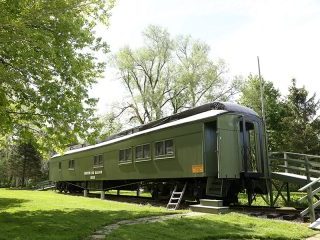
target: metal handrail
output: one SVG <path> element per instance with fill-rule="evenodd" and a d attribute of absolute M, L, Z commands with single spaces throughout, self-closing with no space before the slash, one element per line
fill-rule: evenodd
<path fill-rule="evenodd" d="M 318 155 L 305 154 L 290 152 L 270 152 L 269 156 L 270 155 L 277 154 L 290 154 L 300 156 L 305 156 L 315 158 L 320 158 L 320 156 Z"/>
<path fill-rule="evenodd" d="M 299 191 L 304 191 L 308 188 L 312 186 L 320 181 L 320 177 L 316 179 L 306 185 L 298 190 Z"/>
<path fill-rule="evenodd" d="M 310 219 L 313 223 L 315 220 L 315 213 L 314 209 L 320 206 L 320 200 L 313 204 L 313 198 L 316 194 L 320 192 L 320 187 L 313 190 L 314 185 L 320 182 L 320 177 L 318 177 L 320 173 L 319 168 L 320 168 L 320 164 L 319 162 L 320 156 L 316 155 L 305 154 L 289 152 L 272 152 L 269 156 L 272 162 L 279 160 L 284 162 L 284 165 L 280 165 L 279 163 L 275 164 L 270 164 L 270 167 L 275 166 L 285 169 L 286 174 L 291 171 L 299 172 L 300 175 L 306 176 L 307 184 L 299 189 L 299 191 L 307 191 L 307 195 L 299 199 L 299 201 L 305 200 L 307 197 L 308 203 L 308 207 L 301 212 L 300 215 L 303 216 L 309 213 L 310 215 Z M 318 178 L 312 180 L 311 174 L 316 174 Z"/>
<path fill-rule="evenodd" d="M 310 212 L 310 208 L 308 206 L 307 208 L 303 210 L 300 214 L 301 216 L 305 216 L 306 214 Z M 313 210 L 320 205 L 320 200 L 318 201 L 312 205 L 312 208 Z M 312 222 L 316 221 L 315 220 L 315 216 L 314 219 L 311 219 Z"/>
<path fill-rule="evenodd" d="M 308 199 L 308 204 L 310 205 L 299 214 L 302 216 L 303 216 L 307 214 L 308 213 L 310 213 L 310 219 L 313 223 L 315 220 L 315 213 L 314 209 L 320 206 L 320 200 L 319 200 L 315 203 L 314 204 L 312 200 L 316 193 L 317 194 L 320 190 L 320 188 L 318 188 L 312 191 L 312 186 L 320 181 L 320 177 L 305 185 L 304 187 L 303 187 L 299 189 L 299 191 L 303 191 L 307 190 L 307 195 L 299 200 L 300 201 L 301 201 L 306 198 Z"/>

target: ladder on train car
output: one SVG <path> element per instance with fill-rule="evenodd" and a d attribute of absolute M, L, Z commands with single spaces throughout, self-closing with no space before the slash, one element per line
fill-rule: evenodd
<path fill-rule="evenodd" d="M 178 209 L 179 206 L 183 197 L 184 193 L 186 189 L 187 183 L 185 183 L 183 188 L 182 191 L 177 191 L 178 187 L 178 183 L 177 186 L 176 184 L 169 201 L 167 205 L 167 209 L 175 210 Z"/>

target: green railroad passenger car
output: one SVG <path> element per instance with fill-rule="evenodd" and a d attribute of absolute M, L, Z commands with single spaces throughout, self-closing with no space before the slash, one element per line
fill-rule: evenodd
<path fill-rule="evenodd" d="M 168 196 L 174 185 L 187 183 L 186 196 L 197 198 L 218 198 L 223 199 L 228 203 L 237 201 L 237 196 L 239 192 L 245 189 L 250 193 L 267 193 L 266 179 L 268 175 L 268 167 L 262 120 L 253 110 L 233 103 L 214 102 L 179 113 L 139 127 L 127 130 L 109 138 L 107 141 L 81 148 L 70 150 L 61 155 L 54 155 L 50 161 L 49 179 L 55 182 L 59 191 L 74 192 L 83 190 L 136 189 L 142 187 L 149 188 L 154 198 Z"/>

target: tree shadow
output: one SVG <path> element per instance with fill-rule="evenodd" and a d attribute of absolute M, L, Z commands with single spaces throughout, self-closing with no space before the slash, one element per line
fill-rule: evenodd
<path fill-rule="evenodd" d="M 211 220 L 200 218 L 180 218 L 178 219 L 172 219 L 162 222 L 123 226 L 116 230 L 108 236 L 108 239 L 113 240 L 123 240 L 130 236 L 130 233 L 134 233 L 134 237 L 129 238 L 133 240 L 139 239 L 150 240 L 156 239 L 169 240 L 173 239 L 180 240 L 202 240 L 225 239 L 271 239 L 284 240 L 295 239 L 299 240 L 304 235 L 299 235 L 295 233 L 289 234 L 288 230 L 280 231 L 277 229 L 270 228 L 266 226 L 255 224 L 255 222 L 251 221 L 244 225 L 241 221 L 247 221 L 240 218 L 236 221 L 217 219 L 216 220 L 210 219 Z M 289 224 L 281 226 L 288 228 L 292 231 L 298 231 L 296 230 L 291 230 Z M 270 224 L 274 226 L 277 224 Z M 310 234 L 304 234 L 310 236 Z"/>
<path fill-rule="evenodd" d="M 18 207 L 21 206 L 22 203 L 30 201 L 28 200 L 22 199 L 10 198 L 0 198 L 0 211 L 6 209 L 14 207 Z"/>
<path fill-rule="evenodd" d="M 117 211 L 105 211 L 78 209 L 80 210 L 62 211 L 58 210 L 44 211 L 23 211 L 11 213 L 5 212 L 0 213 L 0 223 L 1 229 L 0 240 L 9 239 L 40 240 L 51 240 L 84 239 L 95 231 L 103 226 L 127 219 L 133 219 L 139 217 L 149 216 L 151 215 L 149 211 L 140 211 L 138 212 L 121 210 Z"/>

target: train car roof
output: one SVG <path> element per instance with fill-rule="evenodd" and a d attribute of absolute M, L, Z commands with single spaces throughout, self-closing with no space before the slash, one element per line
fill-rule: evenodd
<path fill-rule="evenodd" d="M 184 118 L 192 116 L 206 111 L 213 110 L 225 110 L 229 112 L 235 112 L 249 114 L 258 116 L 258 114 L 251 109 L 234 103 L 226 102 L 212 102 L 180 112 L 148 123 L 132 128 L 122 131 L 114 135 L 109 136 L 105 141 L 107 141 L 127 135 L 130 135 L 134 133 L 148 129 L 174 121 Z"/>
<path fill-rule="evenodd" d="M 67 151 L 62 155 L 67 155 L 75 153 L 89 150 L 97 148 L 118 142 L 137 136 L 163 129 L 184 124 L 184 123 L 193 122 L 200 120 L 207 119 L 216 116 L 220 115 L 227 112 L 232 112 L 243 113 L 258 116 L 258 114 L 251 109 L 237 104 L 232 103 L 220 102 L 216 102 L 207 104 L 188 110 L 170 116 L 147 124 L 121 132 L 119 134 L 112 136 L 105 141 L 97 144 Z M 60 154 L 57 154 L 52 157 L 53 158 L 60 156 Z"/>
<path fill-rule="evenodd" d="M 62 155 L 67 155 L 88 150 L 93 149 L 111 144 L 125 140 L 135 136 L 143 135 L 148 133 L 167 128 L 179 125 L 186 123 L 193 122 L 204 119 L 213 117 L 228 112 L 224 110 L 211 110 L 205 112 L 188 117 L 178 120 L 164 124 L 148 129 L 131 134 L 120 137 L 104 142 L 77 149 L 67 151 Z M 62 156 L 60 154 L 57 154 L 52 157 L 53 158 L 60 156 Z"/>

